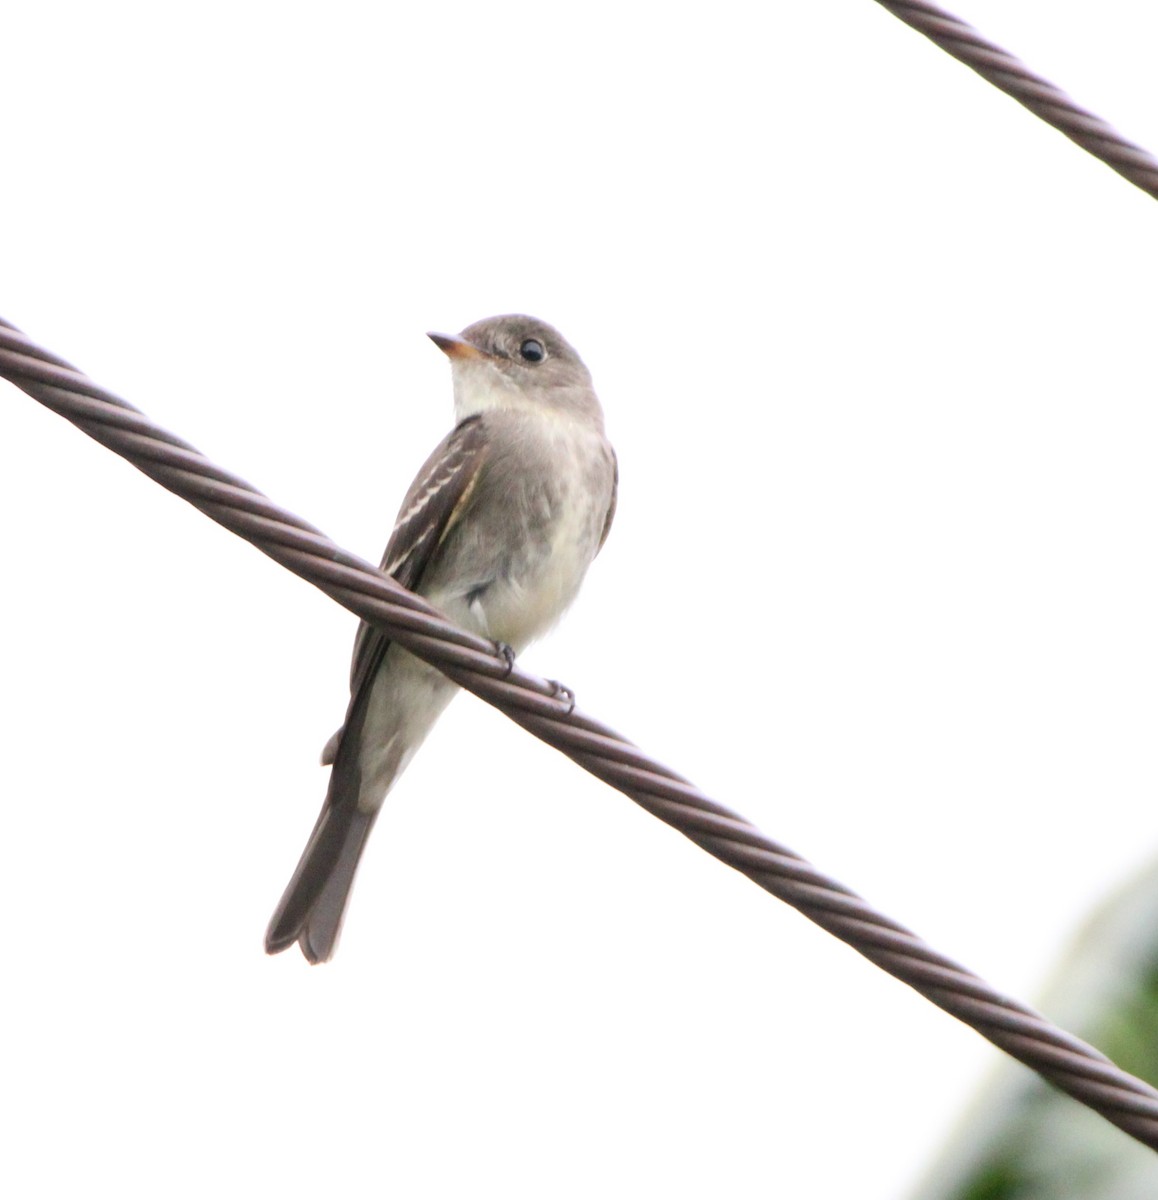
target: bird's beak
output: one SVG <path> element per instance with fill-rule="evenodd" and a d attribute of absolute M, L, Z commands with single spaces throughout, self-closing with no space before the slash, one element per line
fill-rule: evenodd
<path fill-rule="evenodd" d="M 451 360 L 474 359 L 484 359 L 489 357 L 486 353 L 471 343 L 457 336 L 447 335 L 432 332 L 427 335 Z"/>

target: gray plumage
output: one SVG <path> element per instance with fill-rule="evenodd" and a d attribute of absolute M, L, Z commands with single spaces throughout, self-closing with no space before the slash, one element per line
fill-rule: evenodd
<path fill-rule="evenodd" d="M 451 360 L 457 424 L 423 466 L 404 499 L 381 568 L 427 599 L 453 622 L 520 651 L 556 621 L 576 595 L 588 566 L 605 540 L 615 509 L 616 465 L 589 374 L 574 350 L 551 326 L 528 316 L 503 316 L 480 321 L 456 336 L 430 335 Z M 363 622 L 356 635 L 351 674 L 351 696 L 344 723 L 322 752 L 332 769 L 326 799 L 309 840 L 266 933 L 266 950 L 275 954 L 297 941 L 309 962 L 322 962 L 333 955 L 357 865 L 385 796 L 457 690 L 442 674 L 390 642 L 386 636 Z"/>

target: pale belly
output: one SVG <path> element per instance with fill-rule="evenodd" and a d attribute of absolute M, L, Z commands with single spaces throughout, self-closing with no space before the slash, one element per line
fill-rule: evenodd
<path fill-rule="evenodd" d="M 475 546 L 466 546 L 462 558 L 472 569 L 462 571 L 463 580 L 422 590 L 451 620 L 520 651 L 552 627 L 574 600 L 597 550 L 610 503 L 613 478 L 611 463 L 590 453 L 582 443 L 577 451 L 572 440 L 544 438 L 544 457 L 552 463 L 549 486 L 528 485 L 518 504 L 508 505 L 503 521 L 492 521 L 487 534 L 495 552 L 489 558 Z"/>

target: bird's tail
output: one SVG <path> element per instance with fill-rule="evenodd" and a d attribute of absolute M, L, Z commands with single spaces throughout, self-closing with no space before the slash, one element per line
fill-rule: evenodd
<path fill-rule="evenodd" d="M 360 859 L 377 814 L 377 809 L 366 813 L 353 803 L 335 805 L 327 803 L 321 813 L 296 869 L 278 905 L 266 933 L 265 946 L 267 953 L 277 953 L 298 942 L 308 962 L 317 963 L 330 959 L 336 947 L 345 908 Z"/>
<path fill-rule="evenodd" d="M 326 962 L 334 954 L 344 912 L 362 852 L 385 797 L 457 689 L 437 671 L 409 655 L 396 655 L 381 668 L 384 649 L 368 658 L 363 681 L 355 688 L 343 727 L 323 751 L 323 761 L 332 765 L 325 801 L 303 854 L 268 927 L 265 944 L 268 953 L 277 953 L 297 942 L 310 963 Z"/>

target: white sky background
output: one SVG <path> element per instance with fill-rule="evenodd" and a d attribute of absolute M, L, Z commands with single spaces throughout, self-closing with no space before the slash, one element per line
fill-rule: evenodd
<path fill-rule="evenodd" d="M 186 22 L 165 5 L 36 3 L 6 12 L 0 62 L 5 134 L 0 314 L 353 550 L 376 561 L 407 483 L 451 420 L 449 370 L 424 333 L 519 309 L 553 321 L 593 371 L 622 464 L 620 515 L 575 611 L 523 664 L 573 686 L 582 705 L 1003 989 L 1030 1000 L 1081 914 L 1154 852 L 1158 651 L 1158 431 L 1153 354 L 1158 206 L 867 0 L 788 7 L 493 4 L 433 6 L 202 4 Z M 5 619 L 0 629 L 4 754 L 0 902 L 6 915 L 3 1185 L 26 1197 L 77 1194 L 106 1179 L 125 1195 L 898 1197 L 912 1184 L 997 1056 L 982 1040 L 469 696 L 456 702 L 392 796 L 369 849 L 336 961 L 311 970 L 296 952 L 266 959 L 260 939 L 323 799 L 320 747 L 342 718 L 353 618 L 7 385 L 0 385 Z M 1157 12 L 1132 0 L 1086 7 L 971 0 L 955 9 L 1141 144 L 1158 149 Z"/>

